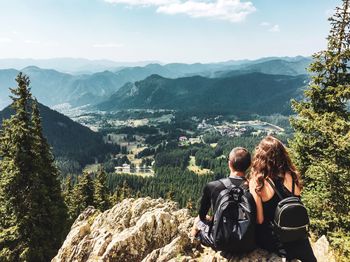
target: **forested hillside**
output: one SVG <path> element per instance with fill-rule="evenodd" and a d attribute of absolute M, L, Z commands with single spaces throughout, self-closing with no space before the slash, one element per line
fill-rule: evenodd
<path fill-rule="evenodd" d="M 218 78 L 212 79 L 199 76 L 187 77 L 175 79 L 169 79 L 157 75 L 153 75 L 140 82 L 126 84 L 108 100 L 95 107 L 100 110 L 114 110 L 130 108 L 173 109 L 185 111 L 219 113 L 232 113 L 238 115 L 260 114 L 265 115 L 276 113 L 287 114 L 291 113 L 290 103 L 290 99 L 300 97 L 302 91 L 308 80 L 307 75 L 294 76 L 274 75 L 270 75 L 259 73 L 249 73 L 225 78 Z"/>
<path fill-rule="evenodd" d="M 116 149 L 104 143 L 101 135 L 90 130 L 90 129 L 75 122 L 66 116 L 59 113 L 39 103 L 39 108 L 41 115 L 44 135 L 47 139 L 50 145 L 52 146 L 54 155 L 59 159 L 66 159 L 66 161 L 75 161 L 79 163 L 79 165 L 83 166 L 88 163 L 92 163 L 96 160 L 103 160 L 106 154 L 110 152 L 115 152 Z M 14 112 L 12 108 L 9 106 L 2 111 L 0 111 L 0 125 L 4 119 L 8 119 Z"/>

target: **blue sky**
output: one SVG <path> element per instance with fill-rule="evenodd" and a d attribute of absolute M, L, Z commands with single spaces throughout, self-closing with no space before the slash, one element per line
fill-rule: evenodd
<path fill-rule="evenodd" d="M 155 60 L 165 62 L 211 62 L 235 59 L 252 59 L 269 56 L 284 56 L 309 55 L 325 47 L 329 26 L 327 18 L 336 5 L 340 4 L 341 0 L 253 0 L 249 1 L 239 0 L 7 0 L 0 0 L 0 58 L 32 58 L 77 57 L 93 59 L 109 59 L 117 61 L 138 61 Z"/>

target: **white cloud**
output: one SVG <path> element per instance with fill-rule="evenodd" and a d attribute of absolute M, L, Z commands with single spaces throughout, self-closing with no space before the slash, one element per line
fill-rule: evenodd
<path fill-rule="evenodd" d="M 94 44 L 93 47 L 96 48 L 117 48 L 125 46 L 123 44 L 115 43 L 97 43 L 99 44 Z"/>
<path fill-rule="evenodd" d="M 269 22 L 263 21 L 265 22 L 261 22 L 260 25 L 260 26 L 264 27 L 268 27 L 269 28 L 268 31 L 271 32 L 280 32 L 280 26 L 277 24 L 273 24 Z"/>
<path fill-rule="evenodd" d="M 6 37 L 0 37 L 0 44 L 3 43 L 10 43 L 14 41 L 10 38 Z"/>
<path fill-rule="evenodd" d="M 280 27 L 277 23 L 276 25 L 273 25 L 269 30 L 269 32 L 280 32 Z"/>
<path fill-rule="evenodd" d="M 26 44 L 40 44 L 41 42 L 37 40 L 34 40 L 28 39 L 24 41 Z"/>
<path fill-rule="evenodd" d="M 179 3 L 174 3 L 166 6 L 162 6 L 158 7 L 157 12 L 161 13 L 170 14 L 186 14 L 194 18 L 203 17 L 225 20 L 232 22 L 239 22 L 245 20 L 246 16 L 256 11 L 256 9 L 251 2 L 247 2 L 243 3 L 238 0 L 218 0 L 215 2 L 199 2 L 191 0 Z"/>
<path fill-rule="evenodd" d="M 262 26 L 270 26 L 270 23 L 268 22 L 263 22 L 259 24 Z"/>
<path fill-rule="evenodd" d="M 243 2 L 240 0 L 213 0 L 209 1 L 205 0 L 104 0 L 109 3 L 122 4 L 126 4 L 130 6 L 136 6 L 134 5 L 145 6 L 153 6 L 157 7 L 157 12 L 171 15 L 180 14 L 184 14 L 196 18 L 209 18 L 229 21 L 233 23 L 243 21 L 250 14 L 257 11 L 252 2 Z"/>

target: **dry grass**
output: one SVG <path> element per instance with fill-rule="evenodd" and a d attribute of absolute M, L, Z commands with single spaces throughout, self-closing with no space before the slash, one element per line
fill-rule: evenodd
<path fill-rule="evenodd" d="M 189 166 L 187 168 L 191 171 L 199 175 L 203 175 L 206 174 L 211 173 L 213 172 L 209 169 L 202 168 L 196 165 L 195 161 L 195 157 L 194 156 L 190 156 Z"/>

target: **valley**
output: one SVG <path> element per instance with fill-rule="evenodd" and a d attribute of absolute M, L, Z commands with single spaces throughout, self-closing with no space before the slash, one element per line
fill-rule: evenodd
<path fill-rule="evenodd" d="M 220 165 L 233 141 L 238 144 L 242 141 L 250 141 L 247 146 L 253 149 L 256 142 L 264 136 L 271 134 L 286 139 L 291 133 L 288 118 L 291 113 L 290 99 L 299 99 L 308 80 L 305 69 L 311 59 L 304 57 L 272 57 L 252 61 L 246 60 L 207 64 L 150 64 L 139 66 L 109 68 L 105 71 L 86 73 L 69 73 L 57 71 L 58 68 L 51 69 L 28 66 L 21 70 L 30 77 L 33 95 L 41 102 L 49 106 L 41 106 L 45 133 L 56 157 L 56 162 L 63 178 L 71 175 L 76 176 L 83 172 L 94 173 L 101 167 L 114 176 L 128 175 L 146 177 L 153 177 L 163 168 L 179 168 L 198 175 L 214 175 L 214 167 Z M 11 86 L 18 71 L 17 69 L 2 69 L 0 73 L 0 88 Z M 10 117 L 10 110 L 6 107 L 2 112 L 2 118 Z M 7 103 L 6 92 L 0 92 L 1 103 Z M 220 177 L 225 173 L 220 171 Z M 112 191 L 116 188 L 111 186 Z"/>
<path fill-rule="evenodd" d="M 79 73 L 59 72 L 56 67 L 52 69 L 29 66 L 21 70 L 30 77 L 32 95 L 39 100 L 43 124 L 43 132 L 53 150 L 63 189 L 68 182 L 76 185 L 86 173 L 93 178 L 102 170 L 105 174 L 109 193 L 114 200 L 120 200 L 128 196 L 143 196 L 162 197 L 176 200 L 182 206 L 190 205 L 194 211 L 198 206 L 197 200 L 204 182 L 226 176 L 228 172 L 226 158 L 232 147 L 243 146 L 252 152 L 259 141 L 266 135 L 273 135 L 286 142 L 292 133 L 288 118 L 292 113 L 290 99 L 300 99 L 303 91 L 309 80 L 304 67 L 310 63 L 310 57 L 272 57 L 255 60 L 246 60 L 207 64 L 152 64 L 124 67 L 109 68 L 105 71 Z M 11 86 L 18 71 L 17 69 L 2 69 L 0 73 L 0 87 L 7 91 L 0 92 L 0 104 L 6 104 L 8 94 L 7 87 Z M 10 117 L 11 109 L 7 106 L 0 114 L 2 120 Z"/>
<path fill-rule="evenodd" d="M 117 175 L 120 174 L 139 175 L 144 177 L 151 176 L 155 174 L 154 168 L 156 164 L 155 160 L 158 152 L 161 151 L 163 146 L 172 145 L 176 148 L 183 150 L 199 147 L 210 148 L 213 150 L 219 150 L 218 143 L 219 140 L 235 140 L 244 137 L 254 137 L 259 138 L 267 135 L 284 136 L 288 136 L 288 125 L 284 128 L 275 124 L 268 123 L 264 118 L 257 115 L 247 121 L 241 120 L 236 115 L 213 115 L 212 117 L 201 114 L 185 113 L 174 110 L 138 109 L 122 110 L 109 112 L 99 111 L 85 111 L 81 108 L 78 110 L 65 110 L 61 108 L 61 112 L 66 114 L 75 121 L 89 128 L 95 132 L 101 133 L 105 143 L 115 148 L 116 154 L 114 154 L 104 163 L 95 164 L 94 170 L 89 166 L 83 169 L 89 172 L 96 170 L 96 166 L 102 165 L 106 165 L 108 171 Z M 189 158 L 187 169 L 199 175 L 212 173 L 210 169 L 200 166 L 194 155 Z M 275 115 L 274 119 L 282 119 L 278 124 L 283 125 L 287 117 L 280 115 Z M 218 157 L 226 157 L 223 155 Z"/>

